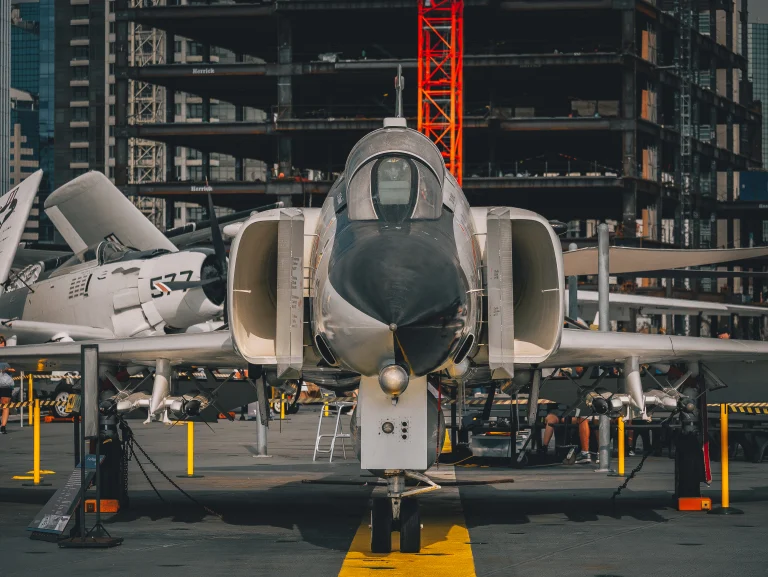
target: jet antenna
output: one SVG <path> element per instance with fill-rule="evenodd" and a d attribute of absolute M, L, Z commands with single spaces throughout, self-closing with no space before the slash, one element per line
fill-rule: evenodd
<path fill-rule="evenodd" d="M 402 66 L 398 64 L 397 71 L 397 75 L 395 79 L 396 99 L 395 117 L 399 118 L 403 118 L 403 106 L 402 93 L 404 86 L 404 79 L 402 75 Z"/>

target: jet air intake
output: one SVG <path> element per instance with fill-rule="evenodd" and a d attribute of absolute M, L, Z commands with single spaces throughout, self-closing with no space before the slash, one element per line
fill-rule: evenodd
<path fill-rule="evenodd" d="M 486 269 L 487 319 L 486 348 L 479 354 L 486 355 L 494 379 L 508 379 L 513 377 L 515 364 L 531 365 L 541 363 L 557 350 L 562 336 L 564 284 L 562 253 L 559 239 L 546 219 L 530 211 L 503 207 L 472 209 L 476 231 L 487 238 L 482 252 Z"/>
<path fill-rule="evenodd" d="M 277 378 L 300 378 L 303 358 L 304 239 L 305 211 L 289 208 L 271 210 L 256 214 L 238 229 L 231 245 L 228 288 L 228 317 L 235 349 L 251 364 L 272 364 L 277 360 Z"/>

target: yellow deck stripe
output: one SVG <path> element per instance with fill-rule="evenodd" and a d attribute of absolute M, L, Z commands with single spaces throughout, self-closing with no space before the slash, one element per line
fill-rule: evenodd
<path fill-rule="evenodd" d="M 422 545 L 420 554 L 403 554 L 399 552 L 399 533 L 392 532 L 392 554 L 371 554 L 370 549 L 370 512 L 366 511 L 341 568 L 339 577 L 356 577 L 381 576 L 382 569 L 387 577 L 475 577 L 475 571 L 473 555 L 457 488 L 444 488 L 437 494 L 423 496 L 421 503 Z"/>

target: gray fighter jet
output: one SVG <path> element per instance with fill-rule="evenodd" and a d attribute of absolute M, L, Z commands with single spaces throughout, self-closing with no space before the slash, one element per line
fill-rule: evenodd
<path fill-rule="evenodd" d="M 171 278 L 163 289 L 152 283 L 174 273 L 197 283 L 206 281 L 206 252 L 146 256 L 120 252 L 114 262 L 83 260 L 6 295 L 24 294 L 23 316 L 33 299 L 49 298 L 52 303 L 34 314 L 34 322 L 105 328 L 115 337 L 100 342 L 100 362 L 107 366 L 147 366 L 157 370 L 152 394 L 120 396 L 118 410 L 146 406 L 152 412 L 183 405 L 185 400 L 169 396 L 168 377 L 170 367 L 258 365 L 279 381 L 302 378 L 332 387 L 360 388 L 353 429 L 361 466 L 388 479 L 388 498 L 375 501 L 372 518 L 372 549 L 388 551 L 393 518 L 400 520 L 401 551 L 419 551 L 420 537 L 416 494 L 439 488 L 423 474 L 434 462 L 444 433 L 435 397 L 429 392 L 429 381 L 438 377 L 454 383 L 472 379 L 528 381 L 539 368 L 619 363 L 625 370 L 626 392 L 611 399 L 613 408 L 642 418 L 652 403 L 670 407 L 679 400 L 676 389 L 646 395 L 640 386 L 639 364 L 685 362 L 696 372 L 700 360 L 756 361 L 768 359 L 767 343 L 564 329 L 564 262 L 558 237 L 546 219 L 529 211 L 506 207 L 472 208 L 435 147 L 422 133 L 406 128 L 404 118 L 394 118 L 360 140 L 350 152 L 345 168 L 320 209 L 283 208 L 256 213 L 245 222 L 227 226 L 224 231 L 232 240 L 226 287 L 228 330 L 195 334 L 153 334 L 161 325 L 179 327 L 200 319 L 201 310 L 215 314 L 223 299 L 206 296 L 205 286 L 175 285 Z M 19 345 L 3 351 L 4 360 L 26 370 L 76 370 L 80 362 L 80 342 Z M 133 323 L 96 323 L 95 316 L 96 302 L 107 298 L 115 318 L 132 310 Z M 422 488 L 406 488 L 406 477 L 423 481 Z M 78 222 L 71 213 L 67 219 L 74 228 Z"/>

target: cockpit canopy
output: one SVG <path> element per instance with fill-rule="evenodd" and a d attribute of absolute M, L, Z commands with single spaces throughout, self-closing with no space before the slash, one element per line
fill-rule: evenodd
<path fill-rule="evenodd" d="M 442 210 L 442 189 L 435 175 L 420 161 L 404 155 L 393 154 L 370 160 L 354 175 L 347 188 L 347 198 L 350 220 L 380 220 L 388 222 L 402 222 L 408 220 L 438 219 Z"/>
<path fill-rule="evenodd" d="M 122 260 L 130 251 L 135 250 L 124 246 L 118 242 L 106 240 L 94 245 L 93 245 L 74 255 L 63 264 L 61 268 L 65 268 L 85 263 L 96 261 L 96 264 L 101 265 Z"/>
<path fill-rule="evenodd" d="M 436 219 L 440 217 L 442 206 L 442 191 L 445 172 L 445 166 L 441 155 L 433 143 L 421 133 L 401 127 L 386 127 L 369 134 L 358 142 L 349 155 L 345 171 L 347 177 L 346 198 L 350 220 L 380 220 L 388 222 L 401 222 L 411 219 Z"/>

